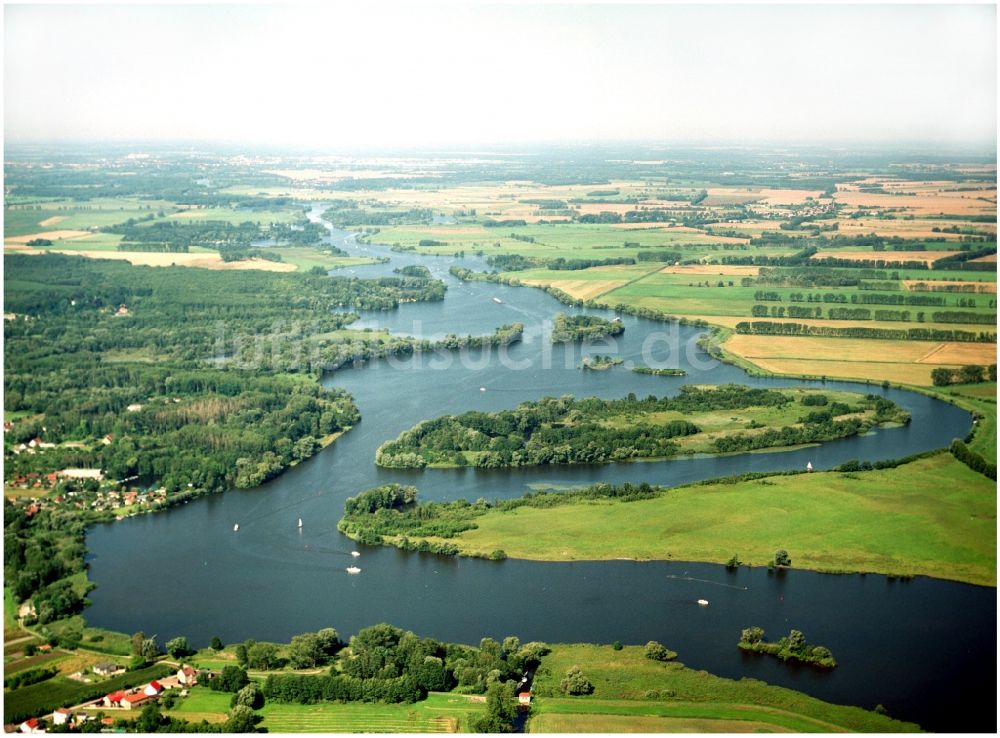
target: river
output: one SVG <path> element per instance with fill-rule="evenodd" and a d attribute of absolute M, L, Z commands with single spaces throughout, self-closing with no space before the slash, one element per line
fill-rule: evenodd
<path fill-rule="evenodd" d="M 612 345 L 595 344 L 586 353 L 614 353 L 627 363 L 604 372 L 580 371 L 581 347 L 548 344 L 552 315 L 566 308 L 541 290 L 456 280 L 447 273 L 452 263 L 484 270 L 481 258 L 426 257 L 357 243 L 352 235 L 331 230 L 331 242 L 355 254 L 391 257 L 391 263 L 340 270 L 336 274 L 380 277 L 405 264 L 424 264 L 449 287 L 444 302 L 406 304 L 392 312 L 365 312 L 357 325 L 428 337 L 490 333 L 503 323 L 524 322 L 525 340 L 504 351 L 488 350 L 377 361 L 328 374 L 323 381 L 353 393 L 363 420 L 330 448 L 260 488 L 204 498 L 165 512 L 92 527 L 88 533 L 90 577 L 97 585 L 85 616 L 92 625 L 131 633 L 139 628 L 164 640 L 183 634 L 200 646 L 217 634 L 226 642 L 248 639 L 287 641 L 292 635 L 330 625 L 345 636 L 382 621 L 439 639 L 477 644 L 482 636 L 518 635 L 522 641 L 644 643 L 652 638 L 677 651 L 684 664 L 726 677 L 754 677 L 838 703 L 887 707 L 891 715 L 934 730 L 995 731 L 996 590 L 919 577 L 904 582 L 873 575 L 826 575 L 794 570 L 781 573 L 680 562 L 492 562 L 359 547 L 335 531 L 345 498 L 371 486 L 396 481 L 417 485 L 423 499 L 518 497 L 531 485 L 564 485 L 626 480 L 676 484 L 747 471 L 834 467 L 850 459 L 890 459 L 946 445 L 969 431 L 970 415 L 957 407 L 911 392 L 858 384 L 749 377 L 738 368 L 714 361 L 695 345 L 701 330 L 623 316 L 626 330 Z M 655 462 L 494 470 L 387 470 L 374 467 L 375 448 L 423 419 L 447 413 L 512 408 L 522 401 L 554 395 L 616 397 L 672 394 L 685 382 L 783 387 L 807 385 L 885 394 L 913 414 L 909 425 L 793 451 Z M 773 639 L 795 627 L 833 651 L 840 665 L 830 674 L 741 654 L 735 646 L 741 628 L 761 625 Z M 687 377 L 655 377 L 629 372 L 626 366 L 652 363 L 684 367 Z M 355 577 L 344 572 L 353 560 L 363 571 Z"/>

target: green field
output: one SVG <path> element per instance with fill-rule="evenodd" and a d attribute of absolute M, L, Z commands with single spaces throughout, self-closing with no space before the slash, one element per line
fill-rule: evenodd
<path fill-rule="evenodd" d="M 187 208 L 167 216 L 169 220 L 181 223 L 192 223 L 200 221 L 224 221 L 236 225 L 247 221 L 265 225 L 271 223 L 295 223 L 303 220 L 302 208 L 279 208 L 262 210 L 221 207 L 207 207 L 205 208 Z"/>
<path fill-rule="evenodd" d="M 306 271 L 317 266 L 327 269 L 333 269 L 375 263 L 374 259 L 363 257 L 334 255 L 328 252 L 310 247 L 283 247 L 270 247 L 269 252 L 280 254 L 283 262 L 295 265 L 298 271 Z"/>
<path fill-rule="evenodd" d="M 916 730 L 916 725 L 901 722 L 855 707 L 833 705 L 788 689 L 768 685 L 756 679 L 730 680 L 687 668 L 680 663 L 655 661 L 645 658 L 643 647 L 627 646 L 617 652 L 609 646 L 577 644 L 552 646 L 553 652 L 543 658 L 534 683 L 535 694 L 529 726 L 530 732 L 594 732 L 603 726 L 609 730 L 622 730 L 624 726 L 683 730 L 684 721 L 693 721 L 689 727 L 698 732 L 745 732 L 757 729 L 800 732 L 895 732 Z M 559 681 L 571 666 L 578 666 L 595 687 L 592 696 L 564 697 L 559 688 Z M 871 701 L 878 702 L 878 695 L 871 695 Z"/>
<path fill-rule="evenodd" d="M 324 703 L 302 705 L 267 702 L 259 713 L 264 718 L 259 727 L 267 728 L 270 732 L 293 733 L 428 733 L 457 732 L 464 723 L 465 717 L 482 709 L 480 702 L 466 696 L 443 693 L 431 693 L 426 700 L 414 704 Z M 231 695 L 197 687 L 168 714 L 194 723 L 203 719 L 213 722 L 222 722 L 228 713 Z"/>
<path fill-rule="evenodd" d="M 820 472 L 807 475 L 777 476 L 745 482 L 696 485 L 677 488 L 658 498 L 634 502 L 573 504 L 550 508 L 520 507 L 507 512 L 494 511 L 475 519 L 478 527 L 452 539 L 462 551 L 487 553 L 501 548 L 511 557 L 537 560 L 662 559 L 724 563 L 735 553 L 745 564 L 766 565 L 777 548 L 788 549 L 795 567 L 825 571 L 848 571 L 931 576 L 989 586 L 996 586 L 996 484 L 943 453 L 892 469 L 856 473 Z"/>
<path fill-rule="evenodd" d="M 264 719 L 260 725 L 272 732 L 298 733 L 303 732 L 338 733 L 437 733 L 458 732 L 467 715 L 481 711 L 481 706 L 460 695 L 431 693 L 427 700 L 412 704 L 327 703 L 307 705 L 266 704 L 261 711 Z"/>
<path fill-rule="evenodd" d="M 626 229 L 600 224 L 569 224 L 558 224 L 484 228 L 473 224 L 458 226 L 405 226 L 384 228 L 370 239 L 375 243 L 413 248 L 421 253 L 453 253 L 460 250 L 469 252 L 482 251 L 487 255 L 517 253 L 527 257 L 546 258 L 591 258 L 596 259 L 625 257 L 634 258 L 638 251 L 658 249 L 681 249 L 686 258 L 702 257 L 716 252 L 723 253 L 718 242 L 726 240 L 693 231 L 658 227 Z M 510 238 L 510 234 L 535 239 L 534 243 Z M 420 246 L 420 240 L 438 241 L 442 245 Z M 758 250 L 776 254 L 789 252 L 785 249 Z"/>

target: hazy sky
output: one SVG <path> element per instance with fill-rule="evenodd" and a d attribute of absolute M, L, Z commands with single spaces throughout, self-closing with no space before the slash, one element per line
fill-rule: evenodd
<path fill-rule="evenodd" d="M 44 139 L 189 139 L 331 146 L 639 139 L 675 140 L 918 141 L 988 144 L 996 140 L 996 9 L 992 6 L 920 6 L 452 5 L 413 7 L 353 3 L 330 8 L 309 5 L 5 6 L 5 137 L 8 142 Z"/>

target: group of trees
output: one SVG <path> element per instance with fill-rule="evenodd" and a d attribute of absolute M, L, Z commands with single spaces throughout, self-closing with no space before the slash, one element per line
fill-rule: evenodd
<path fill-rule="evenodd" d="M 931 375 L 933 386 L 947 386 L 953 384 L 964 384 L 979 383 L 987 381 L 995 382 L 997 378 L 997 366 L 995 363 L 987 366 L 973 365 L 965 365 L 956 369 L 945 367 L 938 367 L 932 370 Z"/>
<path fill-rule="evenodd" d="M 822 646 L 813 646 L 808 644 L 802 632 L 794 629 L 787 635 L 775 643 L 765 642 L 765 633 L 763 629 L 757 626 L 752 626 L 742 631 L 738 646 L 741 650 L 772 655 L 783 661 L 795 661 L 830 669 L 835 668 L 837 663 L 829 649 Z"/>
<path fill-rule="evenodd" d="M 5 497 L 3 514 L 4 528 L 4 579 L 16 603 L 31 601 L 35 609 L 35 621 L 43 624 L 75 614 L 83 607 L 85 601 L 76 587 L 66 578 L 84 569 L 84 540 L 85 522 L 78 516 L 51 508 L 42 509 L 32 515 L 28 514 L 23 506 L 15 505 Z"/>
<path fill-rule="evenodd" d="M 919 328 L 904 328 L 896 329 L 853 326 L 837 327 L 810 325 L 795 323 L 778 323 L 767 321 L 740 321 L 735 326 L 736 332 L 742 334 L 819 336 L 830 337 L 898 340 L 911 340 L 957 342 L 982 342 L 991 343 L 996 341 L 996 333 L 984 331 L 976 332 L 947 329 Z"/>
<path fill-rule="evenodd" d="M 647 423 L 640 420 L 623 427 L 608 427 L 600 421 L 614 414 L 646 412 L 639 400 L 605 401 L 593 398 L 577 400 L 567 396 L 520 404 L 516 410 L 491 413 L 473 412 L 426 421 L 381 446 L 376 453 L 376 463 L 381 466 L 401 468 L 436 464 L 489 467 L 571 463 L 599 463 L 630 458 L 669 456 L 679 448 L 668 439 L 699 432 L 697 426 L 685 420 L 676 420 L 665 423 Z"/>
<path fill-rule="evenodd" d="M 348 647 L 342 650 L 327 674 L 314 676 L 294 674 L 268 676 L 261 690 L 263 698 L 277 702 L 308 704 L 326 701 L 413 702 L 425 698 L 428 691 L 452 691 L 486 695 L 486 711 L 474 717 L 470 729 L 497 732 L 508 731 L 516 708 L 513 689 L 525 669 L 534 668 L 549 648 L 538 642 L 523 644 L 512 635 L 499 642 L 491 638 L 483 638 L 477 648 L 424 638 L 387 624 L 380 624 L 363 629 L 351 638 Z"/>
<path fill-rule="evenodd" d="M 620 335 L 624 330 L 624 326 L 620 320 L 608 320 L 596 316 L 584 315 L 576 315 L 570 316 L 560 312 L 555 315 L 551 339 L 551 343 L 560 343 L 584 340 L 593 340 L 609 336 Z"/>

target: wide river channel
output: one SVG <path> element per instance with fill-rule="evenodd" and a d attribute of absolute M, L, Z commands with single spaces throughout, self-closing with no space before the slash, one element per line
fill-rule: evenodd
<path fill-rule="evenodd" d="M 743 472 L 832 467 L 851 459 L 890 459 L 945 446 L 968 433 L 972 419 L 966 411 L 919 394 L 871 385 L 751 377 L 702 353 L 695 343 L 702 330 L 624 316 L 625 332 L 610 345 L 552 347 L 547 339 L 554 313 L 567 309 L 541 290 L 456 280 L 447 273 L 452 263 L 478 270 L 487 269 L 481 258 L 425 257 L 357 243 L 353 236 L 331 229 L 331 242 L 357 255 L 390 256 L 391 263 L 340 270 L 335 273 L 366 277 L 391 275 L 394 267 L 423 263 L 449 287 L 444 302 L 404 304 L 394 311 L 365 313 L 358 325 L 431 338 L 448 334 L 488 334 L 503 323 L 524 322 L 525 340 L 505 350 L 424 354 L 341 369 L 324 377 L 324 384 L 352 392 L 363 420 L 328 449 L 258 489 L 208 497 L 156 514 L 92 527 L 88 533 L 90 577 L 97 585 L 85 616 L 92 625 L 130 633 L 141 629 L 163 641 L 181 634 L 200 646 L 217 634 L 225 643 L 246 639 L 285 641 L 299 633 L 333 625 L 345 637 L 368 625 L 385 622 L 442 640 L 477 644 L 483 636 L 517 635 L 523 640 L 641 644 L 654 639 L 677 651 L 684 664 L 729 678 L 751 677 L 796 689 L 828 701 L 872 708 L 881 702 L 893 716 L 939 731 L 995 731 L 996 722 L 996 590 L 921 577 L 897 581 L 874 575 L 826 575 L 792 569 L 780 574 L 697 563 L 616 561 L 551 563 L 511 560 L 496 562 L 360 547 L 335 530 L 346 498 L 368 487 L 395 481 L 417 485 L 423 499 L 518 497 L 530 487 L 630 481 L 673 485 Z M 683 383 L 732 383 L 771 387 L 816 386 L 884 394 L 913 414 L 910 425 L 794 451 L 595 466 L 558 466 L 504 470 L 384 470 L 373 465 L 377 446 L 424 419 L 447 413 L 512 408 L 522 401 L 565 394 L 611 398 L 673 394 Z M 833 651 L 840 666 L 828 673 L 744 655 L 735 647 L 741 628 L 758 624 L 774 639 L 795 627 Z M 581 354 L 614 354 L 627 362 L 606 372 L 580 371 Z M 681 366 L 687 377 L 656 377 L 629 372 L 628 365 Z M 344 572 L 353 563 L 363 570 L 357 576 Z"/>

